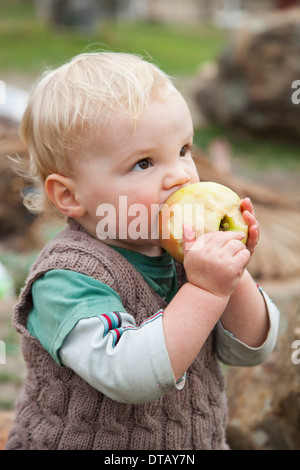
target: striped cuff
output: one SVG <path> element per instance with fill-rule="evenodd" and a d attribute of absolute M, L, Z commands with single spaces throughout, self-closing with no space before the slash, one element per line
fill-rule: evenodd
<path fill-rule="evenodd" d="M 127 331 L 134 330 L 138 330 L 142 328 L 146 325 L 157 319 L 158 317 L 163 316 L 163 310 L 160 310 L 152 316 L 148 318 L 138 326 L 131 325 L 122 327 L 122 321 L 121 317 L 120 312 L 111 312 L 106 314 L 98 315 L 99 319 L 103 322 L 104 328 L 104 332 L 103 337 L 105 337 L 108 333 L 112 334 L 113 338 L 112 345 L 113 349 L 117 345 L 122 335 Z"/>

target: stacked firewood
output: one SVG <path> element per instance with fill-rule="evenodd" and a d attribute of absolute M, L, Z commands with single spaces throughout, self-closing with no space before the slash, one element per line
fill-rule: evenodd
<path fill-rule="evenodd" d="M 35 218 L 24 206 L 21 193 L 31 183 L 20 176 L 15 168 L 15 165 L 12 159 L 21 158 L 23 161 L 28 159 L 27 147 L 19 137 L 17 125 L 10 121 L 1 118 L 0 123 L 0 243 L 5 243 L 18 240 L 20 248 L 25 247 L 28 241 L 28 237 L 31 236 L 30 229 Z"/>
<path fill-rule="evenodd" d="M 300 121 L 300 93 L 299 68 L 298 64 L 300 51 L 299 31 L 300 25 L 300 7 L 283 10 L 279 10 L 258 17 L 254 17 L 232 33 L 230 42 L 220 56 L 215 64 L 207 64 L 201 69 L 195 85 L 195 91 L 194 95 L 201 112 L 209 119 L 221 122 L 232 128 L 246 130 L 259 135 L 280 135 L 284 138 L 292 138 L 299 141 Z"/>

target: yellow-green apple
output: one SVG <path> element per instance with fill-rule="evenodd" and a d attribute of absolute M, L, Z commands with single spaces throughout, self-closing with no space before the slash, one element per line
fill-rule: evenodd
<path fill-rule="evenodd" d="M 187 185 L 172 194 L 163 205 L 159 213 L 159 236 L 161 246 L 176 259 L 182 262 L 184 257 L 183 250 L 183 224 L 192 226 L 196 240 L 205 233 L 216 231 L 241 231 L 246 235 L 242 241 L 246 244 L 248 236 L 248 225 L 244 220 L 240 208 L 240 198 L 236 193 L 226 186 L 213 182 L 200 182 L 193 184 Z"/>

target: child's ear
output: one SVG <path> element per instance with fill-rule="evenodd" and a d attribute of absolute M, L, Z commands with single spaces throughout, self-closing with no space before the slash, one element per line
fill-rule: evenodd
<path fill-rule="evenodd" d="M 45 185 L 45 190 L 48 196 L 52 202 L 60 212 L 66 216 L 73 218 L 77 218 L 82 217 L 85 213 L 85 209 L 81 202 L 77 200 L 75 191 L 75 187 L 74 183 L 72 179 L 58 174 L 51 174 L 46 178 Z"/>

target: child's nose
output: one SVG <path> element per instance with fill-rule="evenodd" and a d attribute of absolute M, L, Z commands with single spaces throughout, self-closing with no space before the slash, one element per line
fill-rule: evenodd
<path fill-rule="evenodd" d="M 165 190 L 173 189 L 178 186 L 179 187 L 188 183 L 191 179 L 191 177 L 187 171 L 180 164 L 176 164 L 178 165 L 175 165 L 165 174 L 163 182 L 163 186 Z"/>

